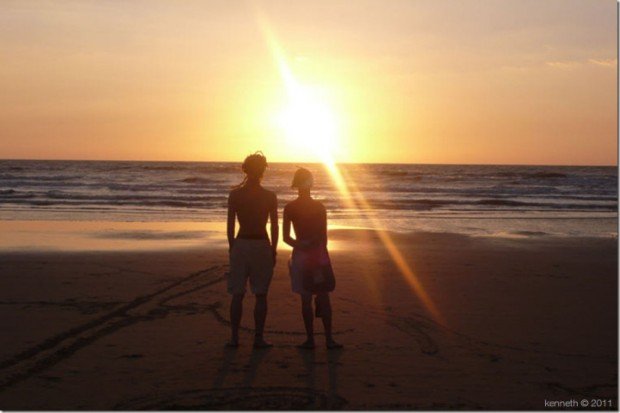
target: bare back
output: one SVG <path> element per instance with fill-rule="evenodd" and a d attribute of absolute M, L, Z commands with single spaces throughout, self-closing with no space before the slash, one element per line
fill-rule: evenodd
<path fill-rule="evenodd" d="M 267 234 L 266 227 L 270 212 L 277 209 L 277 199 L 275 194 L 259 185 L 245 185 L 230 192 L 228 202 L 229 210 L 235 213 L 239 223 L 239 230 L 236 237 L 243 238 L 268 238 Z"/>
<path fill-rule="evenodd" d="M 327 240 L 327 233 L 326 210 L 322 203 L 311 198 L 299 198 L 286 205 L 284 212 L 286 223 L 291 222 L 295 231 L 297 241 L 312 241 L 326 244 Z"/>

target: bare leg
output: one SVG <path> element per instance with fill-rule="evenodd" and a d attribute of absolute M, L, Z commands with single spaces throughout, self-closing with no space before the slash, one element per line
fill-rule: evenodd
<path fill-rule="evenodd" d="M 328 349 L 341 348 L 343 346 L 333 340 L 332 331 L 332 312 L 331 305 L 328 293 L 317 294 L 317 304 L 321 307 L 320 311 L 325 333 L 326 345 Z"/>
<path fill-rule="evenodd" d="M 234 294 L 231 301 L 230 311 L 231 329 L 231 339 L 227 345 L 231 347 L 237 347 L 239 344 L 239 334 L 238 334 L 242 313 L 244 294 Z"/>
<path fill-rule="evenodd" d="M 313 321 L 312 295 L 301 294 L 301 298 L 302 310 L 302 315 L 307 336 L 306 341 L 297 347 L 310 349 L 314 348 Z"/>
<path fill-rule="evenodd" d="M 254 298 L 256 298 L 254 311 L 255 329 L 255 336 L 254 347 L 258 348 L 271 347 L 272 345 L 264 340 L 263 335 L 267 312 L 267 303 L 266 294 L 259 294 Z"/>

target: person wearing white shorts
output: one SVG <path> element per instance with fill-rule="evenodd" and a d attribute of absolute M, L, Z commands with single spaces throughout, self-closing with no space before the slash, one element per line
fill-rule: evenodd
<path fill-rule="evenodd" d="M 262 153 L 256 153 L 247 157 L 242 166 L 245 177 L 242 183 L 230 192 L 228 200 L 227 233 L 229 247 L 230 269 L 227 282 L 227 290 L 232 296 L 230 309 L 231 331 L 231 338 L 226 346 L 239 347 L 239 329 L 246 286 L 249 281 L 251 291 L 256 297 L 254 313 L 255 323 L 254 348 L 263 348 L 272 346 L 263 337 L 265 323 L 267 312 L 267 295 L 275 264 L 279 230 L 278 225 L 277 198 L 275 194 L 261 186 L 261 180 L 267 165 L 266 159 Z M 270 231 L 271 239 L 267 236 L 266 225 L 270 220 Z M 238 219 L 239 230 L 235 237 L 235 227 Z"/>
<path fill-rule="evenodd" d="M 245 294 L 248 280 L 251 292 L 256 295 L 266 295 L 273 275 L 273 263 L 272 248 L 268 239 L 245 239 L 237 238 L 234 243 L 230 253 L 230 272 L 228 278 L 228 292 L 233 295 L 238 294 Z"/>

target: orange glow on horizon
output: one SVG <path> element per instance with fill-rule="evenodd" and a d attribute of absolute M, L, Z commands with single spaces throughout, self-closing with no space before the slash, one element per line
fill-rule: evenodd
<path fill-rule="evenodd" d="M 483 0 L 437 2 L 433 0 L 396 1 L 387 8 L 382 0 L 360 0 L 356 2 L 260 0 L 222 2 L 151 0 L 146 2 L 111 2 L 58 0 L 31 7 L 16 1 L 3 2 L 0 47 L 5 58 L 0 66 L 0 159 L 42 159 L 239 162 L 249 153 L 261 149 L 271 162 L 311 162 L 320 160 L 304 141 L 317 138 L 335 162 L 368 163 L 570 165 L 617 165 L 617 27 L 615 3 L 577 0 L 548 0 L 544 2 L 502 2 Z M 303 112 L 314 113 L 304 121 Z"/>

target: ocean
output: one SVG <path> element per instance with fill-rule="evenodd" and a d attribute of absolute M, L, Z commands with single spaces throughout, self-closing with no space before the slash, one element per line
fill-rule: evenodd
<path fill-rule="evenodd" d="M 271 163 L 262 184 L 278 194 L 280 207 L 297 196 L 289 184 L 297 166 L 307 167 L 315 173 L 315 197 L 326 204 L 331 225 L 347 227 L 376 227 L 399 232 L 422 231 L 452 232 L 480 236 L 527 237 L 549 235 L 558 236 L 617 237 L 618 176 L 616 167 L 380 164 L 344 164 L 339 166 L 348 185 L 348 192 L 341 191 L 321 164 L 305 164 Z M 0 221 L 42 221 L 185 222 L 224 222 L 228 190 L 243 179 L 239 163 L 208 162 L 42 161 L 0 160 Z"/>

